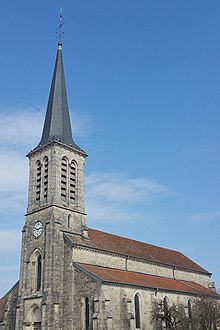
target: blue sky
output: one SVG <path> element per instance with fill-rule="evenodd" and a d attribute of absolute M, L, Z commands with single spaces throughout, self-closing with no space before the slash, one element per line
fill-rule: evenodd
<path fill-rule="evenodd" d="M 75 142 L 90 154 L 86 162 L 86 199 L 87 221 L 89 226 L 154 244 L 179 250 L 213 273 L 213 279 L 220 288 L 219 240 L 220 226 L 220 30 L 220 0 L 187 0 L 183 1 L 169 0 L 122 0 L 26 1 L 16 2 L 2 0 L 0 14 L 1 36 L 0 87 L 0 183 L 0 295 L 4 294 L 18 278 L 20 251 L 20 235 L 27 203 L 28 161 L 24 155 L 39 142 L 42 128 L 57 47 L 56 32 L 59 18 L 59 8 L 63 7 L 64 23 L 64 35 L 63 48 L 69 104 Z"/>

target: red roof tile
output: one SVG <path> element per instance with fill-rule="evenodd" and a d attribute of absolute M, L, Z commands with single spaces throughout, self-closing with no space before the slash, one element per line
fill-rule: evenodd
<path fill-rule="evenodd" d="M 4 314 L 7 303 L 7 299 L 8 301 L 7 297 L 4 297 L 0 299 L 0 321 L 1 323 L 4 319 Z"/>
<path fill-rule="evenodd" d="M 208 295 L 212 294 L 217 295 L 220 297 L 220 295 L 219 295 L 213 291 L 209 289 L 198 284 L 198 283 L 186 281 L 182 281 L 184 284 L 194 289 L 195 290 L 199 291 L 200 293 Z"/>
<path fill-rule="evenodd" d="M 218 295 L 211 290 L 210 290 L 196 283 L 187 281 L 181 281 L 169 278 L 162 277 L 134 272 L 123 270 L 114 269 L 105 267 L 101 267 L 87 264 L 79 264 L 81 268 L 85 270 L 90 272 L 97 277 L 99 277 L 102 281 L 107 282 L 122 284 L 126 284 L 144 287 L 159 289 L 169 290 L 193 294 L 197 294 Z"/>
<path fill-rule="evenodd" d="M 138 241 L 111 234 L 93 229 L 89 229 L 89 239 L 84 239 L 79 236 L 74 235 L 70 234 L 65 235 L 71 240 L 74 245 L 80 245 L 91 248 L 103 250 L 115 253 L 129 256 L 146 260 L 146 261 L 174 266 L 179 268 L 184 269 L 192 270 L 208 274 L 210 273 L 181 253 L 180 252 L 156 246 Z"/>

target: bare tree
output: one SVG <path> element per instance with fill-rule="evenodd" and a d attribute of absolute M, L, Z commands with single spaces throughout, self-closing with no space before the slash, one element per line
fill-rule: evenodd
<path fill-rule="evenodd" d="M 215 298 L 212 298 L 208 296 L 201 296 L 193 300 L 192 309 L 192 315 L 193 329 L 197 330 L 216 330 L 220 329 L 220 300 Z"/>
<path fill-rule="evenodd" d="M 185 329 L 179 325 L 184 322 L 183 321 L 183 317 L 181 314 L 179 306 L 173 303 L 171 304 L 170 305 L 167 298 L 164 298 L 164 299 L 158 302 L 156 301 L 154 302 L 153 307 L 151 313 L 151 322 L 155 325 L 157 329 L 165 327 L 166 329 L 170 329 L 174 330 L 179 329 Z"/>
<path fill-rule="evenodd" d="M 217 297 L 204 296 L 200 296 L 200 297 L 190 300 L 190 305 L 188 301 L 188 307 L 181 304 L 169 304 L 168 298 L 165 298 L 159 302 L 155 300 L 151 312 L 151 322 L 155 327 L 156 330 L 161 330 L 165 328 L 173 330 L 220 330 L 220 299 Z M 187 317 L 185 313 L 185 309 L 188 309 Z"/>

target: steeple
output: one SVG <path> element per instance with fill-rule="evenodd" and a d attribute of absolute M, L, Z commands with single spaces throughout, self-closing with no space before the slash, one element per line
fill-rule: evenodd
<path fill-rule="evenodd" d="M 74 143 L 72 135 L 68 104 L 66 89 L 64 70 L 62 54 L 62 43 L 63 42 L 59 41 L 55 65 L 51 87 L 49 97 L 46 114 L 41 140 L 37 148 L 41 147 L 49 143 L 54 141 L 59 142 L 66 145 L 78 150 L 82 152 L 81 148 L 80 148 Z"/>

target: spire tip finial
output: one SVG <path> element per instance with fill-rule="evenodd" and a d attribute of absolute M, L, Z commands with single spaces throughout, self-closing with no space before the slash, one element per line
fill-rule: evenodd
<path fill-rule="evenodd" d="M 63 11 L 61 7 L 60 9 L 60 13 L 59 17 L 60 23 L 57 29 L 58 31 L 57 30 L 58 38 L 57 36 L 58 40 L 58 49 L 62 49 L 62 41 L 64 32 L 63 32 L 62 28 L 63 24 L 64 24 L 62 19 L 63 15 Z"/>

